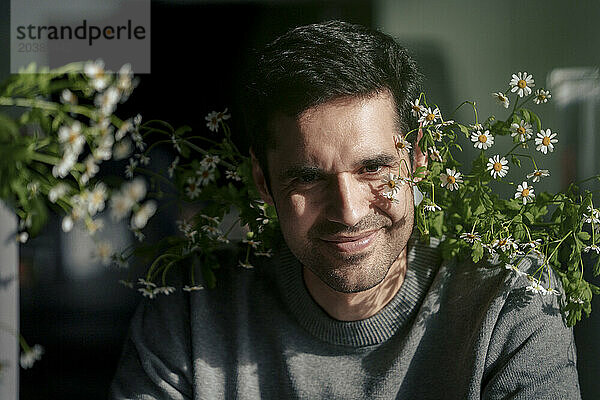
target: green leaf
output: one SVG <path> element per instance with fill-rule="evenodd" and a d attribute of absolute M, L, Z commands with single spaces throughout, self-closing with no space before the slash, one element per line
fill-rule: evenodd
<path fill-rule="evenodd" d="M 513 155 L 512 155 L 511 159 L 512 163 L 519 167 L 521 167 L 521 162 L 519 158 L 517 156 Z"/>
<path fill-rule="evenodd" d="M 582 231 L 577 234 L 577 236 L 578 238 L 583 241 L 588 241 L 590 238 L 590 234 L 588 232 Z"/>
<path fill-rule="evenodd" d="M 484 250 L 480 242 L 476 241 L 473 246 L 472 257 L 473 262 L 476 263 L 483 257 L 484 251 Z"/>

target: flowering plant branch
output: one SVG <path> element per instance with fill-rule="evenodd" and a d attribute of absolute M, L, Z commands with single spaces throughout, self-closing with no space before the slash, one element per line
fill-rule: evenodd
<path fill-rule="evenodd" d="M 124 221 L 141 242 L 149 219 L 157 212 L 158 199 L 179 206 L 181 218 L 176 223 L 179 233 L 149 246 L 113 250 L 113 244 L 99 241 L 95 255 L 105 263 L 127 268 L 133 256 L 147 257 L 147 270 L 137 281 L 129 267 L 129 278 L 119 281 L 150 298 L 171 293 L 177 289 L 168 283 L 168 273 L 175 268 L 188 268 L 189 280 L 181 289 L 188 292 L 216 286 L 217 253 L 234 248 L 233 241 L 240 238 L 239 267 L 250 269 L 257 258 L 270 256 L 280 237 L 276 209 L 262 202 L 253 182 L 250 159 L 232 141 L 227 109 L 206 115 L 206 125 L 211 135 L 196 134 L 187 126 L 176 128 L 161 120 L 142 122 L 140 116 L 123 120 L 114 115 L 117 104 L 128 98 L 137 83 L 126 65 L 116 75 L 105 71 L 101 61 L 70 65 L 41 74 L 19 74 L 0 87 L 0 106 L 16 106 L 25 110 L 16 119 L 0 113 L 0 155 L 4 161 L 0 166 L 0 198 L 12 206 L 20 220 L 17 240 L 24 242 L 41 229 L 49 208 L 63 215 L 62 229 L 69 232 L 75 224 L 82 224 L 92 236 L 105 224 L 99 216 L 107 207 L 113 221 Z M 569 326 L 590 313 L 592 296 L 600 290 L 583 278 L 583 253 L 600 254 L 600 211 L 594 206 L 592 193 L 572 183 L 566 191 L 553 194 L 536 191 L 535 184 L 551 175 L 542 163 L 558 142 L 557 134 L 544 126 L 536 113 L 525 106 L 530 102 L 544 105 L 552 95 L 542 88 L 533 93 L 534 77 L 524 72 L 513 75 L 506 91 L 492 94 L 507 111 L 513 95 L 513 107 L 504 120 L 491 116 L 480 122 L 475 102 L 463 102 L 474 109 L 475 121 L 471 126 L 444 119 L 438 107 L 428 104 L 424 95 L 413 101 L 413 116 L 419 120 L 420 128 L 394 137 L 398 152 L 410 152 L 417 136 L 420 149 L 428 156 L 429 163 L 409 176 L 389 172 L 382 176 L 383 196 L 394 202 L 402 184 L 412 185 L 425 196 L 415 211 L 415 222 L 423 240 L 440 237 L 443 259 L 471 257 L 474 263 L 496 255 L 504 268 L 523 276 L 517 261 L 527 255 L 539 257 L 541 266 L 530 278 L 529 293 L 560 296 Z M 127 160 L 123 185 L 110 185 L 97 179 L 100 164 L 111 159 Z M 175 155 L 166 171 L 156 172 L 149 167 L 151 152 L 161 146 Z M 467 142 L 480 151 L 468 172 L 453 156 Z M 552 268 L 562 280 L 564 292 L 542 285 L 542 274 Z M 505 200 L 492 191 L 492 185 L 507 185 L 515 195 Z M 502 136 L 512 141 L 511 149 L 503 153 L 495 149 Z M 600 257 L 596 258 L 594 274 L 600 273 Z M 532 167 L 521 169 L 522 162 Z"/>

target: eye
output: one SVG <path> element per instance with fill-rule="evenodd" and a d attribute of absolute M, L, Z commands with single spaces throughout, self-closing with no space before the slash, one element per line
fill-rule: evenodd
<path fill-rule="evenodd" d="M 375 165 L 368 165 L 363 168 L 363 171 L 367 173 L 372 174 L 380 172 L 380 171 L 385 167 L 381 165 L 377 165 L 373 164 Z"/>

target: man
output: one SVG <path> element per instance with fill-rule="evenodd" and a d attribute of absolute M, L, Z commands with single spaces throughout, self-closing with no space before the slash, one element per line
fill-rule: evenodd
<path fill-rule="evenodd" d="M 253 272 L 223 268 L 219 289 L 171 296 L 143 302 L 133 319 L 129 338 L 111 390 L 112 398 L 187 398 L 204 399 L 233 398 L 422 399 L 579 398 L 573 335 L 561 319 L 556 297 L 529 296 L 524 290 L 528 282 L 497 266 L 450 262 L 442 264 L 434 244 L 428 247 L 412 238 L 414 211 L 412 187 L 400 186 L 394 204 L 382 195 L 384 178 L 391 171 L 406 176 L 427 161 L 416 145 L 412 154 L 395 146 L 394 135 L 405 135 L 413 126 L 409 102 L 418 96 L 418 72 L 405 51 L 386 35 L 343 22 L 330 22 L 295 28 L 266 47 L 257 66 L 258 75 L 249 90 L 254 110 L 252 155 L 254 179 L 264 201 L 276 207 L 285 243 L 272 260 Z M 537 267 L 526 258 L 519 268 Z"/>

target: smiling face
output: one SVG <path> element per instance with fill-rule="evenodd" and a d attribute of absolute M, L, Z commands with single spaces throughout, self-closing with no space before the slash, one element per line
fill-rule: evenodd
<path fill-rule="evenodd" d="M 297 120 L 281 116 L 276 122 L 276 146 L 268 154 L 269 174 L 271 178 L 271 197 L 266 190 L 263 174 L 255 161 L 255 179 L 266 201 L 276 206 L 282 232 L 288 246 L 301 263 L 334 290 L 347 293 L 363 291 L 373 287 L 383 280 L 392 264 L 396 261 L 408 242 L 413 226 L 413 197 L 409 185 L 401 185 L 397 195 L 398 203 L 394 203 L 382 196 L 387 184 L 383 181 L 390 172 L 406 177 L 408 173 L 409 158 L 407 151 L 397 152 L 393 136 L 399 132 L 394 102 L 388 91 L 367 98 L 351 97 L 337 99 L 306 110 Z"/>

